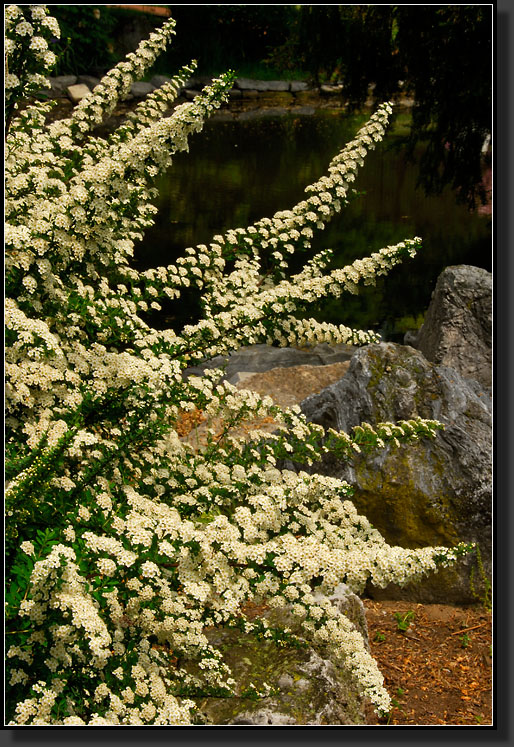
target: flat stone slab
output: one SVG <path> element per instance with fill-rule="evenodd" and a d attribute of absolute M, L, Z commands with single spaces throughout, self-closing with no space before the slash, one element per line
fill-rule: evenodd
<path fill-rule="evenodd" d="M 264 91 L 288 91 L 290 90 L 288 81 L 267 81 L 242 78 L 238 78 L 235 82 L 235 86 L 242 90 L 251 90 L 263 92 Z"/>
<path fill-rule="evenodd" d="M 64 90 L 69 86 L 73 85 L 77 83 L 77 76 L 73 75 L 63 75 L 49 78 L 50 83 L 52 87 L 57 89 Z"/>
<path fill-rule="evenodd" d="M 309 84 L 303 81 L 291 81 L 290 84 L 290 91 L 294 93 L 300 92 L 301 91 L 305 91 L 309 89 Z"/>
<path fill-rule="evenodd" d="M 69 97 L 74 104 L 78 102 L 91 93 L 90 89 L 84 84 L 76 84 L 67 87 L 67 93 Z"/>
<path fill-rule="evenodd" d="M 338 94 L 342 92 L 343 88 L 342 84 L 321 84 L 321 92 L 329 95 Z"/>
<path fill-rule="evenodd" d="M 311 365 L 302 365 L 290 367 L 286 369 L 278 367 L 265 372 L 256 373 L 248 372 L 242 372 L 237 375 L 234 382 L 239 389 L 249 389 L 256 392 L 262 396 L 271 396 L 275 403 L 282 407 L 289 407 L 298 404 L 312 394 L 321 392 L 325 387 L 338 381 L 347 373 L 350 364 L 349 360 L 321 366 Z"/>
<path fill-rule="evenodd" d="M 100 83 L 100 79 L 94 76 L 88 75 L 79 75 L 76 82 L 79 84 L 83 84 L 87 86 L 91 91 Z"/>

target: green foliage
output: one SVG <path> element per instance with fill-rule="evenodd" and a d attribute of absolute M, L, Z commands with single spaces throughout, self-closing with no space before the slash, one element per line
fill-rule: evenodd
<path fill-rule="evenodd" d="M 461 643 L 461 647 L 463 648 L 467 648 L 470 644 L 471 638 L 468 633 L 464 633 L 459 639 Z"/>
<path fill-rule="evenodd" d="M 397 622 L 397 627 L 398 631 L 402 632 L 406 632 L 411 624 L 415 617 L 415 613 L 411 610 L 410 610 L 403 614 L 398 612 L 394 613 L 394 617 Z"/>
<path fill-rule="evenodd" d="M 297 11 L 294 6 L 224 5 L 173 5 L 172 10 L 179 34 L 172 47 L 162 54 L 151 71 L 166 73 L 176 69 L 184 59 L 194 57 L 200 60 L 199 75 L 217 74 L 231 67 L 237 68 L 240 76 L 268 79 L 277 76 L 266 61 L 271 50 L 285 42 Z M 93 5 L 53 6 L 54 14 L 62 28 L 62 38 L 55 48 L 60 57 L 56 74 L 104 72 L 123 56 L 125 40 L 141 34 L 146 35 L 155 27 L 162 23 L 162 19 L 148 14 L 115 7 Z"/>
<path fill-rule="evenodd" d="M 419 330 L 423 324 L 425 313 L 420 313 L 415 316 L 413 315 L 408 315 L 404 316 L 397 320 L 395 326 L 396 332 L 400 333 L 404 333 L 410 330 Z"/>
<path fill-rule="evenodd" d="M 267 67 L 265 61 L 274 48 L 285 43 L 290 32 L 290 27 L 297 12 L 295 6 L 285 5 L 173 5 L 172 10 L 173 16 L 176 20 L 178 33 L 176 42 L 160 59 L 156 68 L 165 72 L 176 67 L 179 61 L 192 56 L 200 60 L 199 74 L 209 74 L 218 73 L 230 67 L 238 70 L 238 75 L 251 77 L 264 75 Z"/>
<path fill-rule="evenodd" d="M 52 9 L 52 13 L 59 23 L 61 30 L 61 40 L 55 40 L 55 52 L 59 56 L 54 75 L 85 74 L 94 75 L 107 70 L 117 61 L 114 44 L 116 36 L 116 31 L 119 26 L 120 14 L 119 10 L 105 5 L 54 5 Z"/>
<path fill-rule="evenodd" d="M 473 596 L 485 610 L 492 611 L 492 584 L 484 569 L 483 563 L 479 546 L 477 544 L 476 548 L 475 565 L 472 566 L 470 573 L 470 589 Z"/>

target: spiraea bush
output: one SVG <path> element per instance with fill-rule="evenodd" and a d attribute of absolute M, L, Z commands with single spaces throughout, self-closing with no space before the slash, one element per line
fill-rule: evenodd
<path fill-rule="evenodd" d="M 331 162 L 327 174 L 306 189 L 306 198 L 290 210 L 214 237 L 210 244 L 187 248 L 175 264 L 139 272 L 130 264 L 134 246 L 153 219 L 152 183 L 227 96 L 234 77 L 229 73 L 212 82 L 192 101 L 169 109 L 195 62 L 145 99 L 115 132 L 102 140 L 93 131 L 176 33 L 172 19 L 107 74 L 67 119 L 47 123 L 51 103 L 28 99 L 54 62 L 47 50 L 47 30 L 58 36 L 58 28 L 44 5 L 6 7 L 7 94 L 11 106 L 6 137 L 6 383 L 7 703 L 9 725 L 194 725 L 198 697 L 244 695 L 205 630 L 214 626 L 236 627 L 284 646 L 299 644 L 291 632 L 245 615 L 247 601 L 265 603 L 270 609 L 288 606 L 301 624 L 305 640 L 351 672 L 356 689 L 384 713 L 391 707 L 382 677 L 361 636 L 327 598 L 341 581 L 358 593 L 370 578 L 375 584 L 404 583 L 455 561 L 468 547 L 408 549 L 390 546 L 351 503 L 352 486 L 335 479 L 278 468 L 285 458 L 309 466 L 329 450 L 346 460 L 359 451 L 391 447 L 434 436 L 441 424 L 422 419 L 357 427 L 350 433 L 329 431 L 307 422 L 298 409 L 282 410 L 269 399 L 227 384 L 220 370 L 207 370 L 204 376 L 184 376 L 184 369 L 212 356 L 258 342 L 300 346 L 322 342 L 364 344 L 377 339 L 375 334 L 300 318 L 323 295 L 357 291 L 358 283 L 369 283 L 421 246 L 418 237 L 385 248 L 345 268 L 328 271 L 328 251 L 306 260 L 301 273 L 288 272 L 288 259 L 298 249 L 308 250 L 313 234 L 347 203 L 349 187 L 368 150 L 382 139 L 392 107 L 386 102 Z M 144 316 L 165 298 L 179 303 L 186 287 L 201 294 L 201 319 L 181 329 L 153 329 Z M 246 421 L 270 415 L 278 425 L 273 433 L 239 428 Z M 184 417 L 203 419 L 203 439 L 184 438 Z M 266 696 L 267 688 L 247 694 Z"/>

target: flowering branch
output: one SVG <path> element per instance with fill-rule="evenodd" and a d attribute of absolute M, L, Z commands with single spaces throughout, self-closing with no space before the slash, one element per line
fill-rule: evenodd
<path fill-rule="evenodd" d="M 392 106 L 384 104 L 331 162 L 327 174 L 305 190 L 307 197 L 292 208 L 185 250 L 174 264 L 139 272 L 131 265 L 134 246 L 153 219 L 152 184 L 213 111 L 227 100 L 234 74 L 222 75 L 190 102 L 176 106 L 176 95 L 193 70 L 194 62 L 146 99 L 109 138 L 94 137 L 94 129 L 176 33 L 171 19 L 110 72 L 65 120 L 46 124 L 51 104 L 19 101 L 39 89 L 54 60 L 45 39 L 60 32 L 45 6 L 7 6 L 6 267 L 6 408 L 8 581 L 6 595 L 9 642 L 6 651 L 9 725 L 41 726 L 182 725 L 194 723 L 198 695 L 267 697 L 271 686 L 241 688 L 207 633 L 214 628 L 233 627 L 283 646 L 311 645 L 329 653 L 336 664 L 349 670 L 357 690 L 381 712 L 389 710 L 390 699 L 378 668 L 349 619 L 334 607 L 328 597 L 340 582 L 359 593 L 369 579 L 378 585 L 403 584 L 454 562 L 471 547 L 405 549 L 390 546 L 350 502 L 354 491 L 348 483 L 300 470 L 331 453 L 344 460 L 374 449 L 396 447 L 435 436 L 441 424 L 417 418 L 396 423 L 362 424 L 346 433 L 308 423 L 298 408 L 282 409 L 266 398 L 223 382 L 221 369 L 185 378 L 183 370 L 195 362 L 256 342 L 301 345 L 319 342 L 363 344 L 378 339 L 375 333 L 298 318 L 318 298 L 356 291 L 420 249 L 420 238 L 407 239 L 341 269 L 329 270 L 328 250 L 306 260 L 303 270 L 289 277 L 288 256 L 309 249 L 312 236 L 348 202 L 350 185 L 369 150 L 383 137 Z M 165 297 L 179 302 L 183 288 L 195 288 L 201 296 L 201 318 L 181 329 L 155 330 L 143 317 Z M 246 604 L 261 600 L 272 611 L 286 606 L 301 627 L 301 637 L 264 618 L 248 620 Z M 278 468 L 287 459 L 298 471 Z M 264 418 L 273 432 L 255 425 Z"/>

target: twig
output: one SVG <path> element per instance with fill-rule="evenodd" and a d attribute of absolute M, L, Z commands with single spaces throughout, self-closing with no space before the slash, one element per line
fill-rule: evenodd
<path fill-rule="evenodd" d="M 404 672 L 405 671 L 401 669 L 395 665 L 388 661 L 387 666 L 392 668 L 403 674 Z"/>
<path fill-rule="evenodd" d="M 451 633 L 450 635 L 455 635 L 479 628 L 487 624 L 488 624 L 486 620 L 486 622 L 464 629 Z"/>

